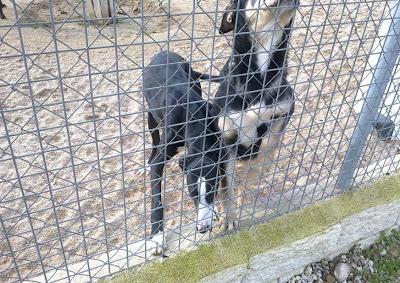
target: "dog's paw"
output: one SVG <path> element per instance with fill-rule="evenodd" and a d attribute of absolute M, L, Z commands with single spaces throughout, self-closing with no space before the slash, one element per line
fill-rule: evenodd
<path fill-rule="evenodd" d="M 150 165 L 148 165 L 144 167 L 137 170 L 137 173 L 138 177 L 142 177 L 147 176 L 150 174 Z"/>
<path fill-rule="evenodd" d="M 153 255 L 157 256 L 164 255 L 164 254 L 167 249 L 167 244 L 165 241 L 164 234 L 161 232 L 152 237 L 150 241 L 150 248 Z"/>
<path fill-rule="evenodd" d="M 237 220 L 236 214 L 232 213 L 228 213 L 225 218 L 224 221 L 224 228 L 225 232 L 232 232 L 236 230 L 238 221 Z"/>
<path fill-rule="evenodd" d="M 224 227 L 224 231 L 227 232 L 232 232 L 236 231 L 237 223 L 237 221 L 233 221 L 225 220 Z"/>

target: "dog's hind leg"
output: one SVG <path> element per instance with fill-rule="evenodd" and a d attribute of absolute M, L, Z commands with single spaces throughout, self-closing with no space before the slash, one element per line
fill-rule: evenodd
<path fill-rule="evenodd" d="M 286 127 L 288 123 L 288 117 L 284 116 L 276 119 L 270 127 L 266 135 L 263 139 L 263 144 L 261 147 L 260 153 L 251 166 L 248 171 L 247 177 L 249 181 L 247 182 L 250 186 L 255 185 L 261 188 L 251 194 L 246 194 L 249 196 L 251 204 L 254 205 L 258 198 L 258 193 L 263 190 L 263 187 L 265 187 L 265 180 L 271 172 L 274 167 L 275 160 L 277 152 L 281 144 L 284 132 Z"/>
<path fill-rule="evenodd" d="M 152 160 L 153 160 L 157 153 L 159 144 L 160 144 L 160 136 L 158 126 L 159 126 L 155 119 L 154 118 L 151 112 L 148 112 L 148 127 L 151 135 L 152 141 L 152 151 L 147 164 L 144 168 L 139 169 L 138 172 L 139 177 L 146 175 L 150 172 L 150 164 Z"/>
<path fill-rule="evenodd" d="M 150 111 L 148 114 L 148 126 L 151 134 L 152 140 L 152 146 L 153 146 L 151 154 L 149 160 L 148 164 L 149 163 L 153 160 L 156 155 L 157 151 L 157 147 L 160 143 L 160 136 L 158 127 L 159 125 L 158 124 L 151 113 Z"/>
<path fill-rule="evenodd" d="M 164 237 L 163 229 L 164 209 L 161 196 L 161 181 L 163 174 L 165 163 L 173 157 L 176 153 L 176 148 L 170 145 L 166 145 L 160 150 L 157 153 L 151 161 L 150 169 L 151 173 L 151 189 L 152 187 L 151 196 L 152 194 L 151 203 L 151 222 L 152 226 L 151 228 L 152 242 L 156 244 L 155 250 L 152 254 L 158 255 L 163 254 L 167 246 Z"/>
<path fill-rule="evenodd" d="M 236 205 L 236 196 L 235 198 L 233 179 L 235 159 L 236 158 L 235 153 L 228 154 L 228 159 L 225 163 L 225 168 L 223 173 L 222 182 L 222 187 L 220 193 L 222 199 L 222 203 L 225 215 L 224 228 L 227 231 L 235 229 L 237 224 Z"/>
<path fill-rule="evenodd" d="M 262 154 L 263 159 L 261 165 L 263 169 L 262 172 L 270 173 L 275 159 L 276 158 L 276 154 L 281 144 L 283 135 L 286 127 L 288 123 L 289 118 L 285 116 L 279 118 L 273 123 L 268 132 L 268 134 L 264 139 L 266 142 L 264 154 Z"/>

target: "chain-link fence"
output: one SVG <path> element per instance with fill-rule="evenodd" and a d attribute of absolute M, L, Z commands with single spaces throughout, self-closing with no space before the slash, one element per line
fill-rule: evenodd
<path fill-rule="evenodd" d="M 156 251 L 168 256 L 194 247 L 200 242 L 218 237 L 229 231 L 253 225 L 332 196 L 354 186 L 366 183 L 399 170 L 400 104 L 399 88 L 400 12 L 398 1 L 306 0 L 297 1 L 277 0 L 201 0 L 197 1 L 161 0 L 87 0 L 2 0 L 0 8 L 6 19 L 0 19 L 0 224 L 0 280 L 4 282 L 25 281 L 91 281 L 157 258 Z M 162 50 L 173 51 L 189 63 L 178 63 L 170 56 L 163 57 L 170 68 L 160 64 L 148 68 L 151 58 Z M 151 167 L 147 166 L 156 132 L 162 134 Z M 209 159 L 218 165 L 217 173 L 206 170 Z M 176 124 L 174 118 L 183 121 L 171 137 L 167 135 Z M 217 78 L 194 77 L 197 71 Z M 156 98 L 147 101 L 142 93 L 147 91 Z M 149 115 L 153 115 L 153 129 L 148 129 Z M 161 179 L 158 164 L 166 163 Z M 181 145 L 186 145 L 186 152 L 176 154 Z M 161 194 L 153 188 L 162 182 Z M 154 87 L 142 91 L 147 82 Z M 202 148 L 193 146 L 201 140 Z M 220 184 L 214 199 L 215 187 Z M 186 73 L 186 80 L 178 81 Z"/>

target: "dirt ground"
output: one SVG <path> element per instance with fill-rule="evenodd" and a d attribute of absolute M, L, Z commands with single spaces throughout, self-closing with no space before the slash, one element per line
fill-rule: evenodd
<path fill-rule="evenodd" d="M 42 272 L 40 261 L 47 268 L 61 267 L 142 239 L 149 226 L 149 179 L 139 173 L 146 163 L 151 146 L 144 113 L 144 102 L 141 92 L 141 70 L 157 51 L 168 48 L 191 60 L 195 70 L 217 74 L 231 51 L 230 45 L 231 35 L 220 36 L 216 30 L 221 12 L 228 1 L 196 0 L 194 16 L 192 1 L 170 1 L 171 16 L 167 18 L 168 3 L 159 4 L 156 0 L 145 1 L 142 20 L 140 1 L 129 1 L 120 5 L 133 19 L 122 19 L 115 25 L 82 24 L 83 6 L 75 1 L 53 0 L 51 8 L 45 0 L 34 1 L 20 0 L 16 11 L 29 7 L 17 25 L 12 3 L 3 11 L 9 19 L 0 21 L 0 98 L 2 118 L 0 122 L 0 217 L 2 228 L 0 247 L 0 281 L 9 281 L 31 277 Z M 382 16 L 387 13 L 387 1 L 303 0 L 296 17 L 288 59 L 290 81 L 296 93 L 296 108 L 271 173 L 255 180 L 245 179 L 251 163 L 241 163 L 236 166 L 237 181 L 246 184 L 246 201 L 257 198 L 257 204 L 268 208 L 268 196 L 316 182 L 322 182 L 338 171 L 356 122 L 352 108 L 363 73 L 368 55 Z M 175 158 L 167 168 L 165 187 L 166 228 L 180 226 L 194 221 L 193 205 L 184 186 L 182 175 Z M 394 152 L 393 146 L 379 141 L 373 133 L 362 164 L 365 165 Z M 203 82 L 204 97 L 212 98 L 218 85 Z M 56 25 L 48 25 L 47 21 L 55 21 Z M 305 202 L 316 201 L 311 196 Z"/>

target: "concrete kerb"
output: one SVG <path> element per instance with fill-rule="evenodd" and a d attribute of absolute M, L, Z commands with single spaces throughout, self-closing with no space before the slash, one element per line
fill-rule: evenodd
<path fill-rule="evenodd" d="M 357 243 L 361 243 L 363 246 L 370 245 L 379 235 L 383 231 L 400 227 L 400 200 L 377 206 L 348 217 L 339 223 L 320 233 L 278 248 L 263 254 L 255 256 L 251 258 L 248 265 L 239 265 L 220 272 L 205 278 L 201 282 L 219 283 L 226 282 L 285 282 L 295 275 L 301 273 L 304 267 L 313 262 L 318 261 L 324 258 L 330 259 L 348 250 Z"/>
<path fill-rule="evenodd" d="M 109 251 L 108 255 L 104 253 L 86 261 L 76 263 L 68 265 L 68 270 L 70 274 L 74 274 L 74 280 L 79 281 L 86 281 L 89 277 L 89 265 L 91 275 L 101 278 L 111 275 L 130 267 L 139 266 L 146 261 L 153 260 L 158 261 L 162 260 L 155 257 L 151 256 L 151 248 L 154 243 L 148 239 L 144 239 L 128 245 L 128 250 L 129 258 L 127 259 L 127 252 L 126 248 L 116 249 Z M 334 195 L 339 192 L 334 188 L 335 178 L 329 178 L 318 183 L 296 188 L 282 194 L 276 194 L 271 196 L 269 206 L 270 213 L 266 214 L 265 209 L 262 205 L 256 207 L 249 206 L 242 209 L 253 212 L 242 216 L 240 225 L 242 228 L 251 226 L 257 223 L 261 223 L 273 217 L 297 210 L 325 197 Z M 170 256 L 177 254 L 176 250 L 183 251 L 193 250 L 197 245 L 208 241 L 210 237 L 207 233 L 203 235 L 196 233 L 194 225 L 188 225 L 182 228 L 177 227 L 168 231 L 166 238 L 169 244 Z M 378 170 L 372 170 L 379 166 L 381 174 L 392 173 L 396 171 L 396 167 L 389 164 L 396 164 L 400 162 L 400 156 L 390 157 L 390 162 L 383 160 L 364 168 L 360 168 L 355 179 L 355 185 L 359 184 L 363 182 L 363 176 L 369 172 L 374 172 Z M 62 280 L 68 276 L 65 267 L 54 270 L 48 270 L 46 275 L 50 282 Z M 44 276 L 40 275 L 32 280 L 39 282 L 44 281 Z M 379 176 L 367 176 L 373 180 Z M 220 237 L 218 233 L 213 236 Z M 400 222 L 400 218 L 396 222 Z M 110 262 L 107 262 L 109 257 Z"/>

